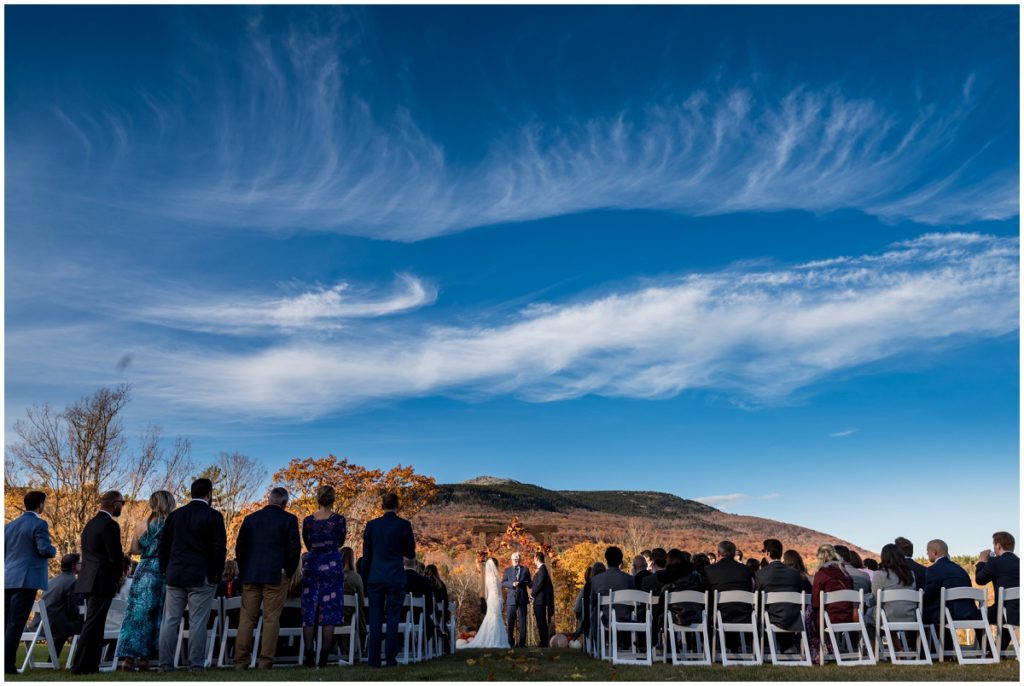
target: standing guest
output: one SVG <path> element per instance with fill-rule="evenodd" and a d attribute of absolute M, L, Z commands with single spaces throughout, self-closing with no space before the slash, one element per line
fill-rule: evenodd
<path fill-rule="evenodd" d="M 704 571 L 708 582 L 708 587 L 712 594 L 710 601 L 709 617 L 715 617 L 716 609 L 721 611 L 722 621 L 726 623 L 736 623 L 749 622 L 752 607 L 746 603 L 722 603 L 720 608 L 715 608 L 713 604 L 714 592 L 736 590 L 749 592 L 753 590 L 753 576 L 749 567 L 735 559 L 737 550 L 734 543 L 726 540 L 719 543 L 717 550 L 717 556 L 719 561 L 706 567 Z M 734 631 L 726 634 L 727 643 L 731 648 L 740 643 L 740 635 Z"/>
<path fill-rule="evenodd" d="M 1019 587 L 1020 559 L 1014 554 L 1015 540 L 1010 533 L 1003 531 L 992 534 L 993 551 L 986 550 L 981 552 L 976 567 L 975 582 L 982 586 L 992 582 L 995 602 L 987 610 L 988 622 L 993 625 L 997 625 L 998 593 L 1000 588 Z M 1006 623 L 1019 627 L 1019 600 L 1007 601 L 1004 605 L 1007 617 Z M 1011 629 L 1004 627 L 1001 648 L 1005 649 L 1009 646 Z"/>
<path fill-rule="evenodd" d="M 914 549 L 913 543 L 905 537 L 897 537 L 894 542 L 898 549 L 903 553 L 914 576 L 916 588 L 921 589 L 925 588 L 926 578 L 926 567 L 913 559 Z"/>
<path fill-rule="evenodd" d="M 648 558 L 642 555 L 637 555 L 633 561 L 630 573 L 634 576 L 634 588 L 638 590 L 641 589 L 642 583 L 645 578 L 651 575 L 650 566 Z"/>
<path fill-rule="evenodd" d="M 190 635 L 200 637 L 207 626 L 210 610 L 226 557 L 226 533 L 223 515 L 212 507 L 212 480 L 200 477 L 191 484 L 189 503 L 167 515 L 160 537 L 158 548 L 159 567 L 165 578 L 164 612 L 159 633 L 161 671 L 173 671 L 180 625 L 187 605 L 189 616 Z M 205 668 L 205 640 L 189 640 L 189 671 L 200 672 Z"/>
<path fill-rule="evenodd" d="M 386 618 L 385 658 L 387 666 L 397 666 L 398 628 L 405 589 L 404 559 L 415 558 L 415 541 L 411 524 L 397 515 L 399 500 L 395 493 L 387 493 L 382 498 L 383 515 L 369 522 L 364 530 L 363 543 L 363 570 L 369 599 L 368 662 L 370 667 L 381 668 L 381 630 Z"/>
<path fill-rule="evenodd" d="M 539 638 L 539 647 L 546 648 L 549 643 L 549 630 L 554 614 L 554 593 L 552 581 L 545 563 L 545 553 L 540 551 L 535 554 L 535 560 L 537 567 L 530 588 L 534 614 Z"/>
<path fill-rule="evenodd" d="M 881 565 L 872 578 L 872 597 L 877 600 L 879 591 L 895 589 L 916 589 L 916 584 L 913 573 L 905 557 L 895 544 L 886 544 L 881 550 Z M 882 608 L 890 622 L 909 622 L 916 621 L 916 613 L 917 603 L 912 601 L 885 601 Z M 875 613 L 866 611 L 866 623 L 869 629 L 869 635 L 874 635 Z"/>
<path fill-rule="evenodd" d="M 59 574 L 49 580 L 47 589 L 43 596 L 56 654 L 59 656 L 66 642 L 81 632 L 83 620 L 80 610 L 81 599 L 74 591 L 80 566 L 81 556 L 77 553 L 68 553 L 61 558 Z M 32 629 L 36 629 L 40 618 L 38 614 L 33 621 Z"/>
<path fill-rule="evenodd" d="M 763 553 L 769 561 L 764 567 L 756 571 L 756 586 L 758 591 L 799 593 L 803 585 L 803 578 L 797 570 L 782 563 L 783 545 L 778 539 L 771 538 L 763 541 Z M 775 603 L 767 608 L 770 621 L 775 626 L 790 632 L 802 631 L 804 627 L 799 605 L 788 603 Z M 779 648 L 784 652 L 794 645 L 798 636 L 794 633 L 778 634 Z"/>
<path fill-rule="evenodd" d="M 511 555 L 512 566 L 504 570 L 502 586 L 506 591 L 505 609 L 507 614 L 507 631 L 509 644 L 524 648 L 526 643 L 527 621 L 526 609 L 529 601 L 527 590 L 532 582 L 530 571 L 521 563 L 521 554 L 517 551 Z M 519 627 L 518 643 L 514 640 L 517 623 Z"/>
<path fill-rule="evenodd" d="M 359 623 L 358 630 L 361 643 L 365 637 L 366 629 L 366 615 L 364 611 L 365 587 L 362 577 L 356 570 L 354 562 L 354 550 L 347 546 L 341 549 L 342 562 L 344 571 L 344 594 L 355 595 L 359 614 Z M 349 619 L 355 612 L 355 608 L 346 608 L 345 621 L 349 623 Z"/>
<path fill-rule="evenodd" d="M 72 671 L 76 674 L 96 674 L 99 670 L 106 617 L 123 575 L 123 555 L 120 538 L 120 528 L 115 518 L 120 516 L 125 500 L 118 491 L 108 491 L 102 495 L 98 512 L 86 525 L 81 535 L 82 565 L 74 592 L 87 595 L 87 609 L 86 618 L 80 635 Z"/>
<path fill-rule="evenodd" d="M 801 583 L 800 590 L 809 594 L 812 592 L 812 582 L 805 565 L 803 558 L 796 550 L 791 549 L 784 552 L 782 559 L 782 563 L 796 570 L 801 575 Z"/>
<path fill-rule="evenodd" d="M 240 622 L 236 642 L 234 666 L 237 671 L 249 668 L 253 646 L 253 632 L 259 618 L 261 602 L 263 609 L 263 623 L 257 665 L 261 669 L 270 669 L 273 665 L 281 623 L 281 612 L 288 595 L 290 583 L 298 568 L 301 551 L 298 518 L 285 510 L 289 497 L 286 488 L 274 487 L 269 492 L 268 503 L 260 510 L 245 517 L 240 528 L 236 544 L 236 557 L 239 567 L 242 586 Z"/>
<path fill-rule="evenodd" d="M 335 488 L 326 484 L 317 490 L 318 510 L 302 521 L 302 538 L 307 550 L 302 577 L 302 621 L 306 650 L 303 660 L 303 666 L 312 667 L 316 658 L 315 649 L 315 627 L 320 626 L 320 653 L 317 666 L 324 667 L 333 647 L 335 627 L 342 624 L 344 617 L 344 570 L 340 550 L 345 541 L 347 530 L 346 519 L 332 509 L 336 498 Z"/>
<path fill-rule="evenodd" d="M 149 670 L 149 657 L 159 655 L 159 633 L 163 612 L 166 584 L 164 575 L 160 570 L 158 549 L 161 532 L 169 515 L 176 505 L 172 494 L 164 489 L 152 494 L 149 500 L 150 513 L 147 519 L 136 526 L 130 548 L 131 553 L 140 555 L 140 561 L 133 575 L 117 646 L 117 656 L 123 659 L 121 671 L 132 671 L 137 667 L 142 671 Z"/>
<path fill-rule="evenodd" d="M 239 573 L 238 563 L 233 559 L 226 561 L 216 593 L 214 597 L 232 598 L 240 595 L 240 585 L 238 581 Z"/>
<path fill-rule="evenodd" d="M 436 635 L 441 639 L 443 646 L 447 646 L 450 642 L 450 635 L 446 629 L 450 621 L 449 598 L 447 587 L 441 578 L 438 569 L 436 565 L 430 564 L 425 567 L 425 576 L 433 588 L 434 602 L 441 605 L 440 623 L 435 629 Z M 446 652 L 451 652 L 454 647 L 449 646 Z"/>
<path fill-rule="evenodd" d="M 20 639 L 27 623 L 38 591 L 47 588 L 48 559 L 56 557 L 56 550 L 51 542 L 47 522 L 41 518 L 45 508 L 46 494 L 40 491 L 29 491 L 23 496 L 24 514 L 5 525 L 5 604 L 4 608 L 5 626 L 5 674 L 17 674 L 16 654 Z"/>

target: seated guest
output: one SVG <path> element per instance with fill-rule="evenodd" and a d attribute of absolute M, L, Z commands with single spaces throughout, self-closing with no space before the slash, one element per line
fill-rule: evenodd
<path fill-rule="evenodd" d="M 606 548 L 605 555 L 607 570 L 591 578 L 591 617 L 599 618 L 602 623 L 607 624 L 609 618 L 605 612 L 599 612 L 599 596 L 608 594 L 611 590 L 635 590 L 634 577 L 620 569 L 623 561 L 623 554 L 621 549 L 615 546 Z M 596 646 L 599 635 L 596 621 L 591 621 L 591 628 L 592 641 Z M 626 615 L 620 613 L 625 609 L 617 609 L 617 616 L 624 620 Z"/>
<path fill-rule="evenodd" d="M 895 544 L 886 544 L 881 551 L 881 564 L 877 572 L 872 576 L 872 597 L 877 600 L 879 591 L 895 589 L 916 589 L 916 584 L 913 574 L 903 554 Z M 917 603 L 910 601 L 886 601 L 882 608 L 890 622 L 908 622 L 916 620 L 916 611 Z M 866 622 L 869 627 L 869 634 L 873 633 L 875 618 L 875 611 L 866 611 Z"/>
<path fill-rule="evenodd" d="M 588 633 L 590 626 L 590 616 L 591 610 L 590 603 L 591 591 L 592 587 L 591 582 L 594 576 L 605 571 L 606 567 L 603 563 L 596 562 L 586 569 L 584 577 L 584 585 L 577 597 L 574 607 L 574 613 L 578 619 L 577 628 L 573 638 L 578 639 Z"/>
<path fill-rule="evenodd" d="M 841 566 L 850 578 L 853 584 L 853 590 L 863 590 L 865 594 L 865 599 L 867 602 L 871 586 L 870 577 L 861 569 L 857 569 L 853 562 L 853 553 L 848 547 L 841 545 L 833 545 L 835 551 L 841 558 Z"/>
<path fill-rule="evenodd" d="M 449 597 L 447 587 L 441 578 L 437 565 L 431 564 L 425 567 L 424 574 L 433 591 L 434 603 L 441 605 L 440 623 L 436 628 L 435 633 L 441 639 L 444 646 L 447 646 L 450 641 L 450 636 L 447 630 L 450 621 L 451 615 L 449 608 Z"/>
<path fill-rule="evenodd" d="M 703 592 L 705 588 L 704 579 L 696 570 L 691 561 L 686 558 L 686 553 L 677 549 L 672 549 L 666 554 L 666 569 L 657 576 L 662 583 L 661 594 L 682 591 L 692 591 Z M 702 604 L 688 603 L 675 603 L 670 606 L 674 623 L 681 625 L 691 625 L 701 622 L 701 612 L 704 608 Z M 659 605 L 659 618 L 664 622 L 661 612 Z"/>
<path fill-rule="evenodd" d="M 824 544 L 818 547 L 817 556 L 819 567 L 813 578 L 812 591 L 812 606 L 814 610 L 814 615 L 819 616 L 821 592 L 831 592 L 843 590 L 853 590 L 853 581 L 843 567 L 843 560 L 832 545 Z M 826 608 L 826 612 L 832 623 L 848 623 L 854 621 L 854 603 L 848 602 L 830 603 Z"/>
<path fill-rule="evenodd" d="M 873 577 L 873 573 L 879 569 L 879 565 L 878 561 L 872 558 L 865 558 L 863 561 L 865 571 L 871 576 Z"/>
<path fill-rule="evenodd" d="M 913 559 L 914 549 L 913 543 L 904 537 L 897 537 L 893 542 L 904 555 L 911 570 L 915 577 L 915 584 L 918 589 L 923 589 L 925 586 L 926 567 Z"/>
<path fill-rule="evenodd" d="M 656 548 L 651 551 L 651 564 L 650 573 L 640 580 L 639 590 L 650 592 L 655 596 L 660 596 L 661 588 L 664 584 L 664 574 L 667 564 L 667 552 L 662 548 Z M 657 603 L 657 598 L 653 601 Z"/>
<path fill-rule="evenodd" d="M 927 543 L 927 552 L 931 565 L 927 568 L 924 591 L 924 624 L 938 624 L 940 615 L 941 589 L 972 587 L 970 577 L 963 568 L 948 559 L 948 548 L 946 543 L 938 538 Z M 953 620 L 966 620 L 979 618 L 977 606 L 971 600 L 960 600 L 946 603 Z"/>
<path fill-rule="evenodd" d="M 769 560 L 768 564 L 756 572 L 756 587 L 759 592 L 787 592 L 800 593 L 803 580 L 798 571 L 782 562 L 783 544 L 777 539 L 766 539 L 763 543 L 763 552 Z M 788 603 L 777 603 L 768 607 L 769 619 L 773 625 L 787 631 L 799 631 L 804 629 L 799 605 Z M 785 651 L 795 644 L 797 636 L 793 634 L 781 634 L 777 636 L 780 650 Z"/>
<path fill-rule="evenodd" d="M 222 575 L 218 585 L 215 597 L 233 598 L 240 595 L 240 585 L 238 581 L 239 573 L 238 563 L 232 559 L 226 561 Z"/>
<path fill-rule="evenodd" d="M 754 558 L 748 558 L 745 563 L 752 575 L 756 576 L 757 572 L 761 569 L 762 566 L 760 561 Z"/>
<path fill-rule="evenodd" d="M 344 593 L 356 596 L 356 600 L 359 610 L 359 624 L 358 629 L 361 640 L 365 635 L 366 630 L 365 587 L 361 575 L 356 571 L 354 561 L 354 550 L 347 546 L 342 548 L 341 553 L 344 572 Z M 345 623 L 348 624 L 355 609 L 346 607 Z"/>
<path fill-rule="evenodd" d="M 651 574 L 647 559 L 642 555 L 636 555 L 633 560 L 632 567 L 630 572 L 634 578 L 634 589 L 640 590 L 643 580 Z"/>
<path fill-rule="evenodd" d="M 801 575 L 801 590 L 809 594 L 812 592 L 812 583 L 811 578 L 808 574 L 803 558 L 796 550 L 791 549 L 785 551 L 782 557 L 783 564 L 793 568 Z"/>
<path fill-rule="evenodd" d="M 700 576 L 703 588 L 707 588 L 706 568 L 713 562 L 707 553 L 697 553 L 692 556 L 692 562 L 695 572 Z"/>
<path fill-rule="evenodd" d="M 994 603 L 987 610 L 988 622 L 996 626 L 998 619 L 996 615 L 998 608 L 998 589 L 1003 588 L 1019 587 L 1020 560 L 1014 553 L 1015 543 L 1014 537 L 1007 532 L 1002 531 L 992 534 L 993 551 L 986 550 L 981 552 L 976 567 L 975 582 L 982 586 L 992 582 Z M 1019 601 L 1006 601 L 1005 607 L 1008 623 L 1019 627 Z M 1004 628 L 1001 647 L 1006 650 L 1010 641 L 1009 629 Z"/>
<path fill-rule="evenodd" d="M 723 541 L 718 544 L 717 554 L 719 561 L 704 568 L 709 590 L 713 592 L 709 599 L 709 619 L 715 616 L 716 611 L 720 611 L 724 623 L 750 622 L 751 606 L 745 603 L 722 603 L 720 608 L 714 607 L 714 591 L 745 591 L 749 592 L 753 590 L 753 576 L 749 567 L 735 559 L 736 549 L 735 544 L 730 541 Z M 739 635 L 735 632 L 730 632 L 725 635 L 730 648 L 739 643 Z"/>
<path fill-rule="evenodd" d="M 74 587 L 80 567 L 81 557 L 78 553 L 69 553 L 62 557 L 60 563 L 60 573 L 48 581 L 48 587 L 43 596 L 56 654 L 59 656 L 66 642 L 81 631 L 84 619 L 81 614 L 82 597 L 74 592 Z M 33 630 L 37 627 L 39 620 L 38 613 L 32 625 Z"/>
<path fill-rule="evenodd" d="M 416 558 L 405 558 L 404 562 L 405 568 L 405 592 L 415 598 L 424 598 L 424 608 L 430 608 L 434 600 L 433 588 L 427 579 L 417 571 L 418 566 Z M 430 635 L 435 630 L 432 615 L 429 611 L 425 620 L 426 634 Z M 418 623 L 421 611 L 417 608 L 413 614 L 412 620 Z"/>

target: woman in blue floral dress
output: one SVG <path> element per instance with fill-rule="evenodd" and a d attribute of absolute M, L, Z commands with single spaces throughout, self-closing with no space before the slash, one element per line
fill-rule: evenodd
<path fill-rule="evenodd" d="M 317 625 L 321 627 L 321 647 L 318 666 L 324 666 L 333 647 L 335 627 L 344 624 L 344 572 L 340 550 L 346 538 L 346 519 L 332 510 L 335 500 L 335 489 L 330 486 L 321 486 L 317 491 L 318 511 L 303 520 L 302 537 L 307 550 L 302 573 L 302 610 L 303 628 L 306 651 L 302 661 L 305 666 L 313 666 L 315 659 L 315 634 Z"/>
<path fill-rule="evenodd" d="M 159 541 L 166 518 L 175 506 L 175 499 L 169 491 L 157 491 L 148 499 L 151 512 L 147 520 L 139 524 L 134 533 L 131 549 L 131 553 L 140 555 L 141 559 L 135 571 L 118 640 L 117 655 L 122 661 L 122 671 L 133 671 L 136 667 L 144 671 L 149 669 L 149 658 L 159 654 L 158 638 L 163 611 L 165 588 L 165 577 L 159 570 L 158 551 Z"/>

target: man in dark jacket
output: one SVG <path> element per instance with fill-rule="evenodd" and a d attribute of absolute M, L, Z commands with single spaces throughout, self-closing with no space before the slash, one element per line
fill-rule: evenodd
<path fill-rule="evenodd" d="M 202 671 L 205 667 L 206 643 L 203 639 L 216 589 L 226 558 L 226 533 L 223 515 L 212 507 L 212 481 L 201 477 L 191 484 L 191 502 L 168 515 L 162 531 L 158 551 L 160 569 L 166 576 L 165 603 L 159 638 L 160 666 L 163 671 L 173 671 L 179 628 L 187 606 L 189 614 L 189 659 L 190 671 Z"/>
<path fill-rule="evenodd" d="M 927 551 L 931 564 L 927 569 L 923 598 L 924 605 L 923 618 L 924 624 L 938 625 L 940 616 L 941 589 L 971 588 L 970 577 L 962 567 L 948 559 L 948 547 L 944 541 L 936 539 L 928 542 Z M 980 619 L 980 613 L 975 603 L 969 600 L 948 601 L 946 606 L 954 620 Z M 947 644 L 958 639 L 956 635 L 947 628 Z"/>
<path fill-rule="evenodd" d="M 761 592 L 785 592 L 800 593 L 802 577 L 796 569 L 782 563 L 783 545 L 778 539 L 768 539 L 763 542 L 763 550 L 770 560 L 768 564 L 756 572 L 756 591 Z M 803 631 L 803 624 L 799 605 L 787 603 L 776 603 L 767 608 L 769 619 L 774 626 L 787 631 Z M 776 634 L 779 650 L 784 651 L 793 646 L 798 635 L 793 634 Z"/>
<path fill-rule="evenodd" d="M 258 511 L 247 516 L 240 527 L 236 545 L 236 558 L 239 568 L 239 580 L 242 585 L 241 613 L 235 651 L 234 667 L 240 670 L 248 668 L 253 647 L 253 632 L 259 617 L 261 602 L 263 607 L 263 623 L 257 665 L 261 669 L 272 668 L 276 651 L 282 610 L 291 580 L 298 567 L 301 550 L 298 520 L 295 515 L 287 512 L 288 493 L 284 488 L 276 487 L 269 492 L 268 504 Z"/>
<path fill-rule="evenodd" d="M 1011 534 L 1001 531 L 993 534 L 993 555 L 988 549 L 979 554 L 975 578 L 976 583 L 983 586 L 988 583 L 993 584 L 994 601 L 987 611 L 989 624 L 997 625 L 998 597 L 999 589 L 1019 587 L 1020 565 L 1019 558 L 1014 554 L 1015 540 Z M 1006 601 L 1005 608 L 1007 617 L 1005 622 L 1014 626 L 1019 626 L 1019 601 Z M 1005 627 L 1001 639 L 1001 649 L 1005 650 L 1010 644 L 1010 629 Z"/>
<path fill-rule="evenodd" d="M 55 653 L 59 656 L 66 642 L 82 631 L 83 619 L 79 608 L 81 597 L 74 591 L 82 557 L 77 553 L 68 553 L 61 558 L 61 573 L 49 580 L 47 589 L 43 596 L 54 645 Z"/>
<path fill-rule="evenodd" d="M 387 666 L 397 665 L 398 629 L 405 589 L 404 559 L 415 559 L 415 542 L 411 524 L 397 515 L 399 500 L 397 494 L 387 493 L 382 498 L 383 515 L 369 522 L 364 530 L 363 543 L 363 568 L 369 604 L 368 657 L 368 666 L 376 668 L 381 666 L 381 640 L 382 626 L 386 615 L 385 653 Z"/>
<path fill-rule="evenodd" d="M 540 648 L 548 647 L 549 637 L 549 625 L 554 615 L 554 594 L 552 581 L 545 563 L 545 554 L 540 550 L 535 557 L 537 568 L 536 572 L 533 576 L 530 590 L 534 615 L 538 632 Z"/>
<path fill-rule="evenodd" d="M 711 592 L 710 603 L 710 617 L 715 617 L 714 591 L 744 591 L 751 592 L 753 588 L 753 576 L 748 566 L 735 560 L 736 550 L 735 544 L 730 541 L 721 541 L 717 549 L 717 562 L 706 567 L 704 571 Z M 720 608 L 723 623 L 749 623 L 753 607 L 746 603 L 722 603 Z M 739 635 L 735 632 L 727 632 L 726 637 L 728 647 L 732 648 L 740 644 Z"/>
<path fill-rule="evenodd" d="M 112 600 L 117 593 L 120 579 L 122 575 L 123 555 L 120 538 L 120 528 L 115 518 L 120 516 L 125 500 L 118 491 L 108 491 L 101 496 L 100 510 L 86 525 L 81 535 L 82 565 L 74 592 L 87 595 L 87 609 L 86 618 L 79 638 L 72 671 L 76 674 L 93 674 L 99 671 L 106 617 Z"/>

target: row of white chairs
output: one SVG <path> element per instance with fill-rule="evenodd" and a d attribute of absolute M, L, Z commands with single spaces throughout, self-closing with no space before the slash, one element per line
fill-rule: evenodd
<path fill-rule="evenodd" d="M 648 591 L 620 590 L 599 596 L 598 603 L 602 620 L 597 621 L 598 644 L 592 646 L 589 635 L 585 640 L 588 653 L 614 664 L 652 665 L 655 659 L 675 665 L 761 665 L 768 659 L 772 665 L 812 666 L 812 658 L 804 616 L 811 597 L 803 592 L 714 591 L 714 623 L 708 622 L 710 592 L 680 591 L 662 593 L 662 625 L 658 637 L 653 622 L 654 597 Z M 874 665 L 880 660 L 906 665 L 932 664 L 933 659 L 955 658 L 960 664 L 996 663 L 1003 657 L 1020 658 L 1020 626 L 1009 624 L 1005 604 L 1020 598 L 1019 587 L 999 589 L 994 639 L 985 613 L 987 597 L 985 589 L 969 588 L 942 589 L 940 595 L 940 617 L 938 626 L 923 624 L 923 591 L 904 589 L 881 590 L 874 608 L 874 637 L 870 635 L 866 621 L 864 591 L 846 590 L 821 593 L 818 616 L 819 665 L 831 660 L 840 665 Z M 768 608 L 777 604 L 799 606 L 799 629 L 789 630 L 772 624 Z M 915 603 L 913 621 L 892 621 L 886 616 L 885 604 L 896 601 Z M 749 621 L 725 622 L 720 609 L 723 602 L 750 606 Z M 973 620 L 954 620 L 948 604 L 957 601 L 973 602 L 981 617 Z M 852 603 L 855 609 L 853 622 L 833 623 L 826 608 L 835 603 Z M 700 612 L 701 621 L 690 624 L 677 624 L 671 608 L 688 603 L 692 612 Z M 779 636 L 793 634 L 796 652 L 782 652 L 779 647 Z M 1007 654 L 1001 655 L 998 642 L 1005 628 L 1011 638 Z M 730 650 L 725 636 L 737 633 L 739 650 Z M 966 645 L 959 642 L 960 631 L 972 640 Z M 947 634 L 957 638 L 947 648 Z M 656 650 L 654 638 L 660 638 L 660 648 Z M 619 642 L 628 636 L 625 647 Z"/>
<path fill-rule="evenodd" d="M 214 599 L 205 634 L 205 667 L 233 667 L 233 648 L 238 632 L 237 617 L 241 610 L 241 597 Z M 442 654 L 444 647 L 439 630 L 428 636 L 426 628 L 425 599 L 407 595 L 404 600 L 402 621 L 399 626 L 401 649 L 399 661 L 404 664 L 433 658 Z M 44 601 L 40 599 L 33 604 L 33 612 L 40 620 L 36 626 L 23 632 L 21 639 L 26 648 L 26 653 L 18 672 L 33 668 L 61 669 L 60 660 L 56 652 Z M 349 621 L 334 628 L 339 666 L 351 665 L 366 656 L 366 642 L 359 629 L 360 618 L 368 614 L 368 600 L 364 599 L 363 608 L 359 607 L 357 595 L 345 594 L 345 607 L 353 609 Z M 298 645 L 298 650 L 275 658 L 275 666 L 294 666 L 300 664 L 305 651 L 305 643 L 301 626 L 282 626 L 279 630 L 279 639 L 287 640 L 290 646 Z M 119 625 L 104 630 L 104 646 L 100 667 L 101 671 L 116 671 L 118 667 L 117 644 L 121 629 Z M 449 622 L 444 623 L 444 608 L 438 602 L 433 610 L 435 626 L 442 627 L 450 646 L 455 646 L 457 605 L 448 603 Z M 186 619 L 179 628 L 174 659 L 174 666 L 181 666 L 187 659 L 187 646 L 194 634 Z M 256 666 L 263 626 L 262 612 L 254 629 L 253 646 L 250 666 Z M 111 603 L 111 614 L 124 617 L 125 601 L 116 597 Z M 76 634 L 72 639 L 65 663 L 67 669 L 72 665 L 79 638 Z M 45 643 L 47 660 L 37 660 L 34 654 L 35 645 Z M 301 599 L 290 599 L 284 603 L 284 609 L 301 610 Z M 319 631 L 317 633 L 315 651 L 318 658 L 322 649 Z M 347 651 L 339 638 L 347 638 Z M 83 605 L 80 609 L 84 617 L 85 609 Z"/>

